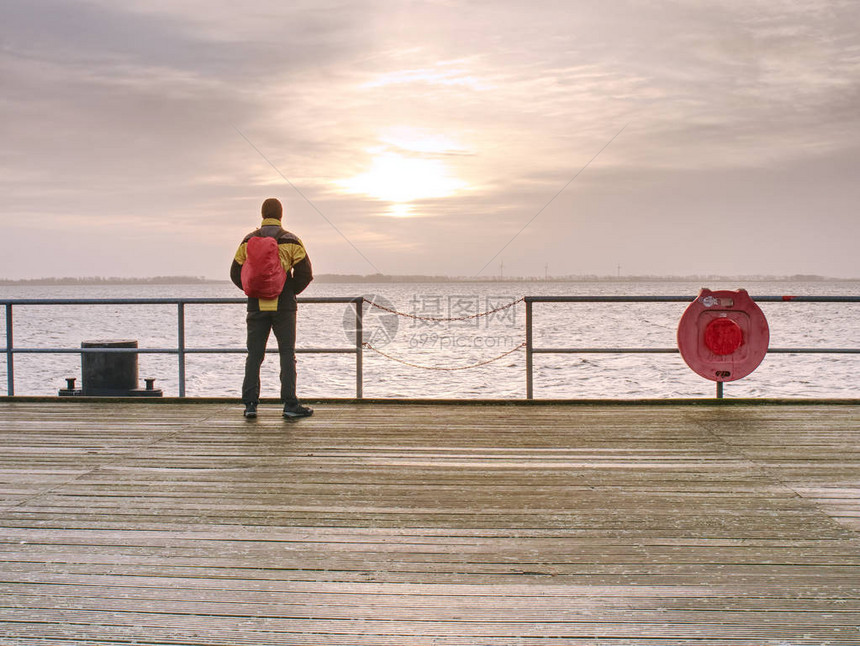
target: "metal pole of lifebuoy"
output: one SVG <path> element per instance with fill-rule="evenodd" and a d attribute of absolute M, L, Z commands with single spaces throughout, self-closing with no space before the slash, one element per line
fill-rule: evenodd
<path fill-rule="evenodd" d="M 356 316 L 355 323 L 356 373 L 356 399 L 363 399 L 363 319 L 364 297 L 356 298 L 354 302 Z"/>
<path fill-rule="evenodd" d="M 178 355 L 178 361 L 179 397 L 185 397 L 186 376 L 185 353 L 185 313 L 184 302 L 179 302 L 177 314 L 178 320 L 178 327 L 177 331 L 178 339 L 177 347 Z"/>
<path fill-rule="evenodd" d="M 526 298 L 525 303 L 525 307 L 526 347 L 526 399 L 530 400 L 533 399 L 533 339 L 532 316 L 532 302 Z"/>
<path fill-rule="evenodd" d="M 716 398 L 718 399 L 722 399 L 723 397 L 723 382 L 717 380 L 716 385 Z"/>
<path fill-rule="evenodd" d="M 6 303 L 6 342 L 7 364 L 7 396 L 14 396 L 14 370 L 13 347 L 13 328 L 12 303 Z"/>

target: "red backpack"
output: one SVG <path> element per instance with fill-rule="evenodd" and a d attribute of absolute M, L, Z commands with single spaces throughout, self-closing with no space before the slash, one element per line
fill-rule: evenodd
<path fill-rule="evenodd" d="M 274 299 L 280 295 L 286 281 L 286 273 L 280 261 L 278 246 L 276 238 L 261 236 L 254 236 L 248 240 L 246 250 L 246 258 L 241 270 L 241 282 L 246 295 L 253 298 Z"/>

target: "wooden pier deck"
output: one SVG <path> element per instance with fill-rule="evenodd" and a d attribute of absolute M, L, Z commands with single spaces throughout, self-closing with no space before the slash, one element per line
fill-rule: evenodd
<path fill-rule="evenodd" d="M 237 404 L 34 402 L 0 401 L 0 645 L 147 644 L 240 646 L 293 644 L 421 646 L 578 645 L 860 645 L 860 405 L 517 405 L 325 404 L 309 420 L 283 421 L 276 406 L 264 406 L 257 422 L 245 422 Z"/>

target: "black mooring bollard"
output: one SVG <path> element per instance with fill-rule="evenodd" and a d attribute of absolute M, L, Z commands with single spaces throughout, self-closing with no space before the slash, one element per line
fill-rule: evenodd
<path fill-rule="evenodd" d="M 82 392 L 83 396 L 120 395 L 138 388 L 138 355 L 134 352 L 82 352 L 81 356 L 82 372 Z M 119 349 L 123 348 L 138 349 L 138 342 L 134 340 L 110 340 L 108 341 L 82 341 L 81 348 Z"/>
<path fill-rule="evenodd" d="M 154 397 L 162 397 L 162 390 L 154 388 L 155 378 L 146 378 L 146 389 L 138 389 L 138 342 L 134 340 L 81 341 L 81 348 L 91 350 L 81 353 L 82 385 L 81 389 L 74 389 L 75 378 L 67 378 L 67 389 L 58 391 L 60 396 L 79 395 L 85 396 Z"/>

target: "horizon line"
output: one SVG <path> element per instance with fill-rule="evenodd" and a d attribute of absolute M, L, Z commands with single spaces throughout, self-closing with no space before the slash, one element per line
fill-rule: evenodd
<path fill-rule="evenodd" d="M 755 280 L 778 281 L 809 281 L 816 282 L 831 281 L 854 282 L 860 281 L 860 277 L 838 277 L 815 274 L 632 274 L 625 275 L 609 274 L 574 274 L 539 276 L 480 276 L 421 274 L 381 274 L 323 273 L 313 277 L 320 282 L 348 281 L 367 282 L 405 282 L 410 281 L 433 282 L 539 282 L 586 281 L 618 282 L 652 280 Z M 231 284 L 229 279 L 185 275 L 155 276 L 84 276 L 17 278 L 0 278 L 0 286 L 7 286 L 33 284 L 53 285 L 76 284 L 82 285 L 91 284 Z"/>

